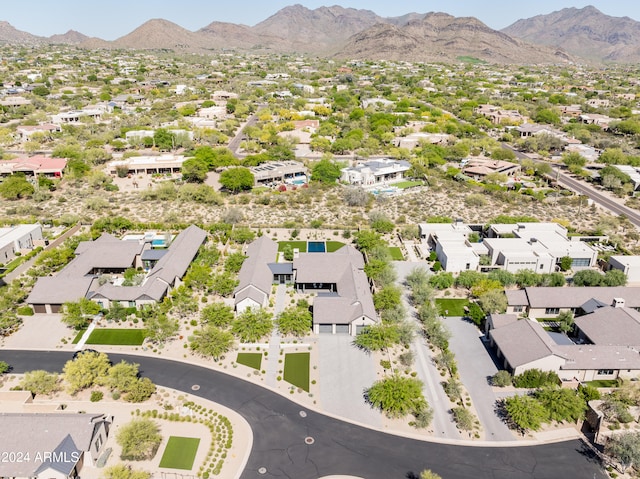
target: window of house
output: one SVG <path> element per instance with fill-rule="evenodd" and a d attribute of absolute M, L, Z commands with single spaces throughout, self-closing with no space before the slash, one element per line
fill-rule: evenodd
<path fill-rule="evenodd" d="M 560 311 L 559 308 L 546 308 L 545 310 L 545 314 L 559 314 Z"/>
<path fill-rule="evenodd" d="M 518 313 L 523 311 L 524 309 L 524 307 L 522 306 L 514 306 L 513 309 L 514 312 Z"/>
<path fill-rule="evenodd" d="M 608 369 L 600 369 L 602 370 L 598 370 L 597 374 L 600 375 L 612 375 L 614 374 L 614 370 Z"/>
<path fill-rule="evenodd" d="M 572 262 L 572 268 L 579 267 L 589 267 L 591 263 L 591 262 L 590 258 L 574 258 Z"/>

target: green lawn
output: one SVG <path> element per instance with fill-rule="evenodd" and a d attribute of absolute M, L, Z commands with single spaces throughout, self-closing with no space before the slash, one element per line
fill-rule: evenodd
<path fill-rule="evenodd" d="M 337 241 L 326 241 L 326 252 L 330 253 L 336 251 L 344 246 L 345 244 L 341 242 Z"/>
<path fill-rule="evenodd" d="M 244 365 L 250 367 L 259 371 L 261 367 L 262 355 L 261 353 L 238 353 L 236 363 Z"/>
<path fill-rule="evenodd" d="M 87 328 L 85 327 L 78 331 L 72 342 L 72 344 L 77 344 L 80 339 L 85 332 Z"/>
<path fill-rule="evenodd" d="M 440 298 L 436 298 L 435 301 L 436 305 L 439 309 L 441 315 L 446 316 L 464 316 L 465 314 L 464 308 L 469 305 L 469 299 L 458 299 Z"/>
<path fill-rule="evenodd" d="M 620 381 L 619 381 L 615 379 L 611 380 L 594 380 L 586 382 L 586 384 L 592 387 L 597 388 L 612 388 L 619 387 L 620 385 Z"/>
<path fill-rule="evenodd" d="M 397 183 L 393 183 L 392 186 L 394 186 L 400 189 L 404 189 L 416 186 L 421 186 L 425 183 L 422 181 L 402 181 Z"/>
<path fill-rule="evenodd" d="M 278 251 L 280 252 L 284 251 L 284 249 L 287 245 L 291 245 L 292 248 L 298 248 L 301 253 L 306 252 L 307 252 L 307 242 L 305 241 L 281 241 L 279 242 L 278 243 Z"/>
<path fill-rule="evenodd" d="M 121 345 L 141 345 L 144 340 L 146 331 L 142 329 L 95 329 L 91 334 L 85 344 Z"/>
<path fill-rule="evenodd" d="M 161 459 L 159 466 L 165 468 L 188 470 L 192 469 L 195 458 L 199 446 L 200 438 L 193 438 L 174 436 L 170 436 Z"/>
<path fill-rule="evenodd" d="M 397 261 L 403 261 L 404 259 L 402 252 L 400 247 L 389 247 L 388 250 L 391 256 L 392 260 Z"/>
<path fill-rule="evenodd" d="M 285 355 L 284 368 L 284 380 L 291 384 L 309 392 L 309 373 L 310 353 L 306 352 L 303 353 L 289 353 Z"/>

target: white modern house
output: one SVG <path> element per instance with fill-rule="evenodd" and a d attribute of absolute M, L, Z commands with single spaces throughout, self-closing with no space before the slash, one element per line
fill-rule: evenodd
<path fill-rule="evenodd" d="M 627 285 L 640 285 L 640 256 L 613 255 L 609 258 L 608 265 L 609 269 L 618 269 L 625 273 L 627 277 Z"/>
<path fill-rule="evenodd" d="M 38 246 L 44 246 L 44 241 L 42 233 L 42 226 L 37 223 L 35 224 L 24 224 L 13 226 L 0 228 L 0 263 L 5 264 L 11 261 L 16 257 L 16 253 L 25 253 Z"/>
<path fill-rule="evenodd" d="M 404 174 L 411 168 L 411 164 L 404 160 L 396 160 L 395 159 L 379 159 L 360 162 L 353 166 L 342 169 L 341 181 L 352 185 L 367 186 L 390 184 L 404 180 Z"/>

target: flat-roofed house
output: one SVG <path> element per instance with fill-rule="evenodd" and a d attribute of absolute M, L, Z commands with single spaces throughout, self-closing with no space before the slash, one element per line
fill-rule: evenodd
<path fill-rule="evenodd" d="M 24 224 L 0 228 L 0 263 L 5 264 L 11 261 L 16 257 L 16 253 L 20 253 L 27 252 L 37 246 L 43 246 L 44 242 L 41 225 L 37 223 L 35 224 Z"/>
<path fill-rule="evenodd" d="M 411 168 L 411 164 L 404 160 L 396 160 L 395 159 L 380 159 L 363 162 L 351 167 L 343 168 L 342 171 L 341 181 L 354 185 L 366 186 L 386 184 L 402 181 L 406 172 Z"/>
<path fill-rule="evenodd" d="M 640 285 L 640 256 L 613 255 L 609 257 L 608 265 L 609 269 L 617 269 L 623 272 L 627 277 L 627 285 Z"/>
<path fill-rule="evenodd" d="M 0 413 L 0 428 L 3 432 L 2 452 L 8 460 L 0 460 L 0 477 L 48 479 L 71 479 L 79 477 L 84 466 L 94 467 L 107 441 L 113 418 L 100 414 L 70 413 Z"/>
<path fill-rule="evenodd" d="M 43 175 L 48 177 L 57 178 L 62 177 L 64 169 L 68 161 L 63 158 L 52 158 L 40 155 L 23 158 L 16 158 L 9 160 L 0 161 L 0 175 L 5 176 L 20 172 L 28 176 L 36 176 Z"/>

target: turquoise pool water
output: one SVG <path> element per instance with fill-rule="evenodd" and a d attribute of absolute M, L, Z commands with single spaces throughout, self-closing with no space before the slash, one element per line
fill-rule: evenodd
<path fill-rule="evenodd" d="M 326 246 L 324 241 L 309 241 L 307 245 L 307 252 L 312 253 L 316 253 L 320 252 L 322 253 L 326 252 Z"/>

